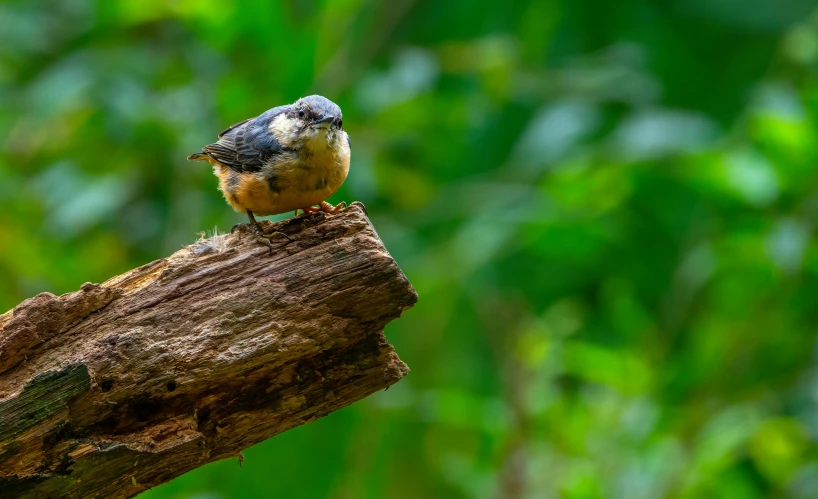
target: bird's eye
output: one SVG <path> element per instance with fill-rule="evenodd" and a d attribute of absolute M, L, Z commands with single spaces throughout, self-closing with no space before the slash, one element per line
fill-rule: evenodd
<path fill-rule="evenodd" d="M 298 116 L 302 118 L 305 116 L 305 111 L 302 109 L 298 111 Z"/>
<path fill-rule="evenodd" d="M 343 123 L 341 119 L 339 119 L 338 122 L 338 127 L 339 129 L 342 128 L 342 123 Z"/>

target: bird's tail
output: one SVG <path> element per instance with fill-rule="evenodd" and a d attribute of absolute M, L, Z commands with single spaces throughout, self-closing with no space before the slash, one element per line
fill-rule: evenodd
<path fill-rule="evenodd" d="M 204 153 L 199 152 L 201 153 L 196 153 L 192 154 L 187 157 L 188 160 L 207 160 L 208 156 Z"/>

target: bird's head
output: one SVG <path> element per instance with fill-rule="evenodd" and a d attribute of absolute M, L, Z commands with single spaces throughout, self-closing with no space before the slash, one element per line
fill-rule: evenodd
<path fill-rule="evenodd" d="M 306 147 L 311 150 L 332 148 L 339 144 L 340 139 L 345 139 L 346 134 L 343 130 L 342 113 L 340 107 L 325 97 L 318 95 L 311 95 L 298 100 L 289 107 L 286 112 L 271 124 L 271 130 L 282 145 L 297 150 Z"/>

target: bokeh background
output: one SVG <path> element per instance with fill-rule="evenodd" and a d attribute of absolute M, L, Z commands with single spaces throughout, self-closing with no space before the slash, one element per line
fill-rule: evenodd
<path fill-rule="evenodd" d="M 818 248 L 814 236 L 818 221 L 818 18 L 812 0 L 620 0 L 394 1 L 34 0 L 0 2 L 0 312 L 41 291 L 64 293 L 166 255 L 197 239 L 197 233 L 244 221 L 223 202 L 208 166 L 184 160 L 225 126 L 310 93 L 321 93 L 341 104 L 353 147 L 351 175 L 331 202 L 362 200 L 386 245 L 420 294 L 419 304 L 387 328 L 387 335 L 413 372 L 390 390 L 247 450 L 243 468 L 233 459 L 206 466 L 140 496 L 144 499 L 289 498 L 695 498 L 818 497 Z"/>

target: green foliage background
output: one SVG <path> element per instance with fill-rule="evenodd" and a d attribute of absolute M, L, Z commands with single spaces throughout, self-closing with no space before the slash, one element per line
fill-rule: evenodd
<path fill-rule="evenodd" d="M 181 248 L 207 229 L 227 230 L 242 219 L 222 201 L 209 167 L 184 160 L 225 126 L 310 93 L 321 93 L 340 103 L 354 150 L 350 178 L 331 202 L 362 200 L 382 238 L 420 294 L 419 304 L 387 329 L 387 335 L 413 370 L 399 385 L 342 411 L 247 450 L 244 468 L 233 459 L 206 466 L 140 496 L 147 499 L 256 497 L 401 498 L 585 498 L 818 497 L 818 342 L 818 250 L 814 236 L 818 215 L 818 20 L 810 0 L 646 0 L 368 1 L 31 0 L 0 3 L 0 311 L 40 291 L 69 292 L 87 281 L 97 282 Z"/>

